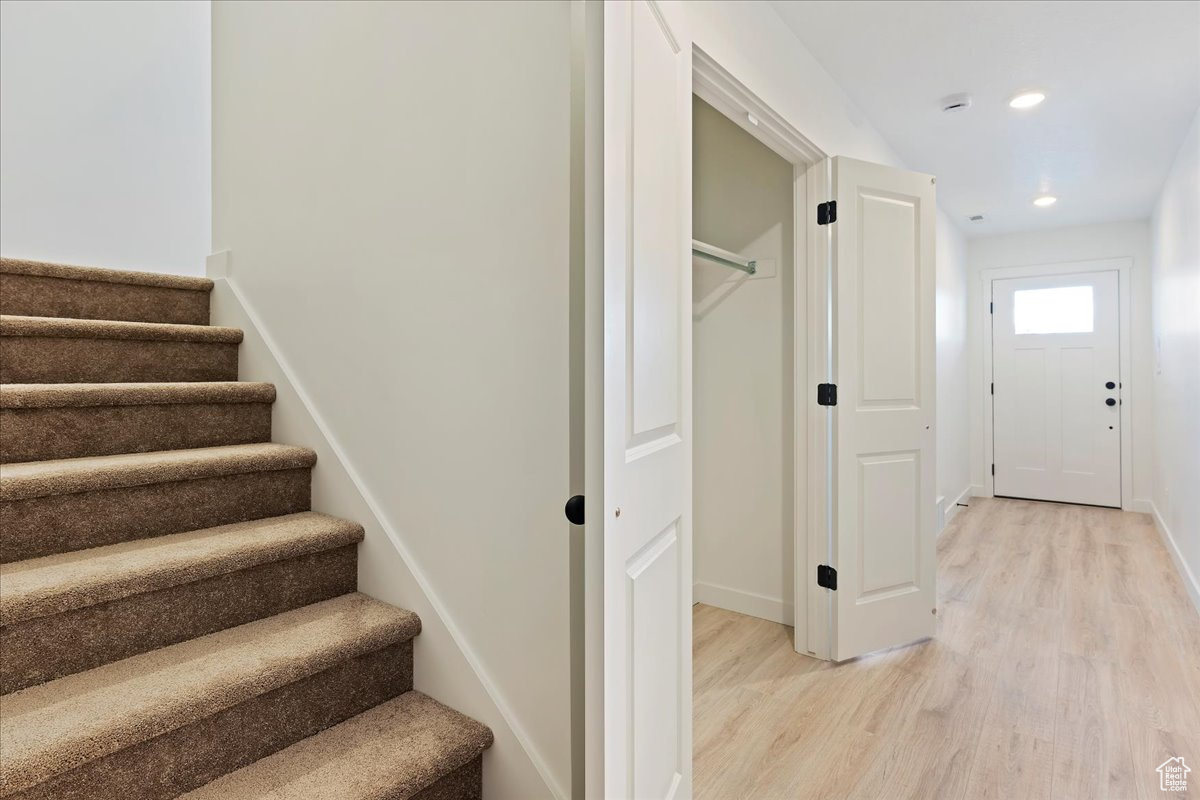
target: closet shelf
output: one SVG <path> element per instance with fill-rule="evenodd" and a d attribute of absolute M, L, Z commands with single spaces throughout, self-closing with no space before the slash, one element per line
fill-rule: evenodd
<path fill-rule="evenodd" d="M 692 252 L 694 256 L 698 256 L 722 265 L 734 268 L 752 275 L 756 274 L 757 261 L 743 258 L 737 254 L 697 240 L 692 239 Z"/>

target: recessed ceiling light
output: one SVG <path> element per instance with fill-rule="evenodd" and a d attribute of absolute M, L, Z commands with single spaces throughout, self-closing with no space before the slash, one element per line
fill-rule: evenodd
<path fill-rule="evenodd" d="M 1057 197 L 1050 195 L 1043 195 L 1036 198 L 1033 202 L 1035 206 L 1042 207 L 1048 207 L 1054 205 L 1057 201 Z"/>
<path fill-rule="evenodd" d="M 1009 102 L 1010 107 L 1017 109 L 1024 109 L 1033 107 L 1039 104 L 1045 100 L 1045 94 L 1037 91 L 1031 91 L 1018 94 L 1012 98 Z"/>
<path fill-rule="evenodd" d="M 972 215 L 968 216 L 968 220 L 974 223 L 981 222 L 984 220 L 984 216 L 980 214 Z"/>

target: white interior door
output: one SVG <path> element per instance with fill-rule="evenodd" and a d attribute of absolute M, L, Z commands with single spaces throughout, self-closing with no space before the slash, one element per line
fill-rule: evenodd
<path fill-rule="evenodd" d="M 992 285 L 994 495 L 1117 507 L 1121 506 L 1121 442 L 1118 271 L 1108 271 L 993 280 Z"/>
<path fill-rule="evenodd" d="M 603 520 L 603 731 L 589 723 L 589 732 L 603 736 L 603 797 L 650 799 L 691 797 L 691 282 L 690 278 L 691 48 L 681 3 L 636 1 L 603 4 L 604 178 L 603 260 L 604 334 L 603 421 L 604 460 Z"/>
<path fill-rule="evenodd" d="M 833 196 L 836 200 L 836 219 L 828 228 L 833 264 L 834 314 L 834 367 L 837 398 L 834 415 L 833 565 L 836 569 L 832 657 L 839 661 L 933 635 L 935 618 L 935 358 L 934 259 L 935 191 L 930 176 L 840 157 L 832 159 Z"/>

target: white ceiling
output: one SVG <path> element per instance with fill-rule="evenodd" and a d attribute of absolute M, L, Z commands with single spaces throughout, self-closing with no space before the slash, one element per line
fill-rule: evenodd
<path fill-rule="evenodd" d="M 979 235 L 1147 217 L 1200 100 L 1200 3 L 1195 0 L 1112 2 L 894 2 L 811 2 L 772 0 L 783 19 L 911 168 L 937 175 L 939 203 L 969 235 Z M 1021 112 L 1008 108 L 1008 98 L 1024 88 L 1038 88 L 1048 96 L 1042 105 Z M 961 91 L 973 96 L 974 107 L 959 113 L 942 113 L 940 99 Z M 1031 200 L 1043 190 L 1059 197 L 1058 204 L 1046 209 L 1032 207 Z M 984 223 L 967 222 L 972 214 L 984 214 Z"/>

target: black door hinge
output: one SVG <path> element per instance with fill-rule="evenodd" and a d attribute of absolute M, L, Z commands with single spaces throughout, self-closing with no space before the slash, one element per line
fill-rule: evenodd
<path fill-rule="evenodd" d="M 994 382 L 990 384 L 990 392 L 993 396 L 994 395 Z"/>
<path fill-rule="evenodd" d="M 818 565 L 817 570 L 817 582 L 820 587 L 837 591 L 837 572 L 835 568 L 827 565 Z"/>
<path fill-rule="evenodd" d="M 994 302 L 989 302 L 989 313 L 994 313 Z"/>
<path fill-rule="evenodd" d="M 837 205 L 836 201 L 827 201 L 829 202 L 820 203 L 817 208 L 817 219 L 818 225 L 824 225 L 836 222 L 837 218 Z"/>
<path fill-rule="evenodd" d="M 991 464 L 991 473 L 994 477 L 995 473 L 995 466 L 994 464 L 995 463 Z"/>
<path fill-rule="evenodd" d="M 837 406 L 837 385 L 828 383 L 818 384 L 817 391 L 817 399 L 818 405 L 825 406 Z"/>

